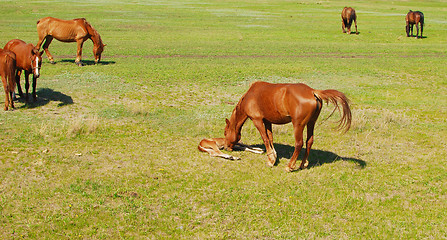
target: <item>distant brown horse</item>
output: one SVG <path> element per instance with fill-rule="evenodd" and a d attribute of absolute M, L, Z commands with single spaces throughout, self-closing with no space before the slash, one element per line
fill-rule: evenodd
<path fill-rule="evenodd" d="M 15 55 L 14 53 L 7 50 L 0 49 L 0 75 L 2 79 L 3 86 L 5 93 L 5 103 L 4 110 L 7 111 L 10 105 L 13 110 L 14 106 L 13 99 L 13 94 L 15 87 L 15 82 L 14 78 L 16 61 Z"/>
<path fill-rule="evenodd" d="M 37 48 L 31 43 L 27 44 L 27 43 L 19 39 L 12 39 L 3 48 L 15 53 L 16 57 L 16 82 L 19 94 L 22 99 L 25 99 L 25 103 L 28 101 L 29 83 L 29 74 L 33 73 L 33 101 L 37 101 L 36 90 L 36 85 L 37 79 L 40 75 L 40 71 L 42 63 L 42 57 L 43 51 L 39 52 Z M 25 77 L 26 98 L 24 97 L 20 83 L 20 77 L 23 69 Z"/>
<path fill-rule="evenodd" d="M 229 120 L 226 118 L 225 137 L 225 149 L 231 151 L 241 138 L 241 129 L 246 120 L 250 118 L 260 133 L 265 145 L 268 158 L 268 166 L 274 166 L 277 156 L 276 152 L 273 145 L 272 124 L 284 124 L 292 122 L 294 130 L 295 142 L 295 150 L 286 169 L 289 172 L 295 170 L 296 165 L 296 161 L 303 145 L 303 130 L 307 125 L 307 132 L 306 151 L 299 169 L 304 169 L 308 164 L 308 158 L 313 141 L 313 137 L 314 127 L 321 110 L 323 101 L 334 103 L 335 107 L 334 111 L 341 106 L 343 113 L 339 123 L 339 127 L 349 130 L 352 118 L 347 96 L 336 90 L 315 90 L 304 84 L 299 83 L 281 84 L 273 84 L 265 82 L 255 82 L 250 87 L 248 91 L 244 94 L 235 107 Z"/>
<path fill-rule="evenodd" d="M 222 153 L 220 150 L 224 148 L 225 142 L 225 138 L 204 138 L 206 139 L 202 139 L 198 146 L 198 150 L 203 152 L 207 152 L 213 157 L 221 157 L 227 159 L 233 160 L 237 160 L 241 158 L 232 156 L 228 154 Z M 240 143 L 236 143 L 233 148 L 234 149 L 242 151 L 246 151 L 260 154 L 264 152 L 262 149 L 254 147 Z"/>
<path fill-rule="evenodd" d="M 416 34 L 416 38 L 418 38 L 419 32 L 419 24 L 421 31 L 420 38 L 422 38 L 424 22 L 424 16 L 422 12 L 418 11 L 414 11 L 410 10 L 407 14 L 405 20 L 406 18 L 406 31 L 407 37 L 413 36 L 413 25 L 416 25 L 417 32 Z M 410 36 L 410 32 L 411 30 L 411 34 Z"/>
<path fill-rule="evenodd" d="M 106 45 L 104 45 L 98 32 L 87 22 L 85 18 L 81 18 L 70 20 L 63 20 L 51 17 L 46 17 L 37 21 L 37 29 L 39 40 L 37 44 L 39 50 L 44 40 L 45 40 L 43 47 L 51 64 L 55 62 L 48 48 L 53 38 L 63 42 L 77 42 L 77 56 L 75 62 L 79 67 L 83 65 L 81 61 L 83 43 L 88 39 L 91 39 L 93 43 L 93 52 L 95 59 L 95 63 L 98 63 L 101 59 L 101 55 Z"/>
<path fill-rule="evenodd" d="M 344 7 L 341 14 L 342 20 L 342 27 L 343 33 L 351 34 L 351 26 L 354 20 L 355 25 L 356 33 L 357 35 L 358 33 L 357 28 L 356 15 L 355 11 L 353 8 L 349 7 Z M 346 30 L 347 28 L 347 32 Z"/>

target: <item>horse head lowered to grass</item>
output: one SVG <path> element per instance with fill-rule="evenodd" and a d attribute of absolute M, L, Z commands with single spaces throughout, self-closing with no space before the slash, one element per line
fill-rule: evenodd
<path fill-rule="evenodd" d="M 78 66 L 83 66 L 81 61 L 83 44 L 86 40 L 91 39 L 93 43 L 93 52 L 95 59 L 95 63 L 99 63 L 101 59 L 101 55 L 105 47 L 98 32 L 87 22 L 85 18 L 79 18 L 71 20 L 63 20 L 51 17 L 46 17 L 37 21 L 37 30 L 39 38 L 37 45 L 39 50 L 44 40 L 43 48 L 50 62 L 54 64 L 54 60 L 48 48 L 53 38 L 63 42 L 77 42 L 77 56 L 75 62 Z"/>
<path fill-rule="evenodd" d="M 286 169 L 289 172 L 295 170 L 296 162 L 303 145 L 303 130 L 307 125 L 307 132 L 306 151 L 300 166 L 300 170 L 306 168 L 308 164 L 308 158 L 313 141 L 313 137 L 314 127 L 323 105 L 323 101 L 330 102 L 335 105 L 335 109 L 342 109 L 342 115 L 338 125 L 342 129 L 349 130 L 351 123 L 352 117 L 348 99 L 343 93 L 333 89 L 325 90 L 319 90 L 313 89 L 304 84 L 298 83 L 273 84 L 265 82 L 256 82 L 251 85 L 249 89 L 242 97 L 237 104 L 232 113 L 230 119 L 226 119 L 225 136 L 225 141 L 224 146 L 226 150 L 231 151 L 241 138 L 241 129 L 246 120 L 250 118 L 260 133 L 265 145 L 268 158 L 267 164 L 272 167 L 276 163 L 277 154 L 274 148 L 273 143 L 272 124 L 284 124 L 292 122 L 294 130 L 295 142 L 295 150 Z"/>

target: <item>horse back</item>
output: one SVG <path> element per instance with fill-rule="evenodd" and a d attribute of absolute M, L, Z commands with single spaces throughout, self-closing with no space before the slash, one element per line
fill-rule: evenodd
<path fill-rule="evenodd" d="M 424 24 L 424 16 L 422 12 L 418 11 L 413 11 L 411 10 L 407 13 L 406 18 L 406 22 L 409 24 L 415 24 L 419 23 Z"/>
<path fill-rule="evenodd" d="M 344 9 L 342 11 L 342 18 L 344 21 L 351 22 L 352 20 L 356 20 L 356 14 L 354 9 L 350 7 L 344 7 Z"/>
<path fill-rule="evenodd" d="M 86 37 L 89 33 L 87 26 L 88 24 L 85 18 L 78 18 L 70 20 L 64 20 L 56 18 L 50 17 L 46 17 L 37 21 L 37 30 L 39 36 L 45 36 L 50 35 L 60 41 L 67 42 L 72 42 L 79 38 Z"/>
<path fill-rule="evenodd" d="M 313 94 L 313 89 L 306 85 L 301 83 L 293 84 L 274 84 L 263 82 L 255 82 L 246 93 L 242 106 L 247 114 L 251 118 L 262 118 L 276 124 L 284 124 L 290 122 L 295 115 L 302 113 L 307 114 L 307 111 L 301 111 L 304 109 L 316 108 L 316 101 Z"/>
<path fill-rule="evenodd" d="M 32 69 L 30 65 L 30 60 L 34 55 L 37 51 L 34 45 L 30 43 L 28 44 L 22 40 L 18 39 L 12 39 L 14 40 L 10 40 L 5 46 L 4 49 L 6 49 L 14 53 L 15 54 L 17 69 L 23 69 L 27 71 L 32 71 Z"/>

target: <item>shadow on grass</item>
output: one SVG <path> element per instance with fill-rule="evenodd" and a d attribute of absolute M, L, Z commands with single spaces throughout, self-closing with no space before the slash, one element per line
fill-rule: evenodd
<path fill-rule="evenodd" d="M 47 104 L 51 101 L 56 101 L 60 102 L 58 105 L 59 107 L 71 104 L 73 104 L 73 99 L 69 96 L 57 91 L 53 91 L 52 89 L 46 88 L 42 88 L 37 90 L 37 101 L 33 103 L 32 98 L 30 93 L 29 102 L 23 106 L 21 107 L 24 108 L 34 108 L 46 105 Z M 18 100 L 22 102 L 25 100 L 20 98 Z"/>
<path fill-rule="evenodd" d="M 98 64 L 94 63 L 96 62 L 92 60 L 82 60 L 82 62 L 84 66 L 94 65 L 107 65 L 114 64 L 117 62 L 113 61 L 103 61 L 101 60 Z M 75 60 L 71 59 L 63 59 L 59 62 L 66 62 L 75 64 Z"/>
<path fill-rule="evenodd" d="M 358 165 L 362 169 L 366 167 L 367 163 L 360 159 L 345 157 L 340 156 L 332 152 L 320 150 L 311 149 L 309 157 L 309 163 L 308 168 L 317 167 L 326 164 L 333 163 L 339 161 L 345 161 L 354 163 Z M 278 165 L 281 160 L 283 159 L 288 162 L 292 155 L 296 147 L 282 144 L 274 144 L 275 148 L 277 152 L 278 159 L 275 165 Z M 306 148 L 303 147 L 298 158 L 297 162 L 297 166 L 299 166 L 300 162 L 303 158 Z M 265 145 L 253 145 L 254 147 L 258 147 L 264 149 L 265 149 Z"/>

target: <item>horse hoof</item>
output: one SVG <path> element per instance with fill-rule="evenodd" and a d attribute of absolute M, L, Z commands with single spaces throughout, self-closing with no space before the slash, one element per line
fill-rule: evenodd
<path fill-rule="evenodd" d="M 50 64 L 56 64 L 54 60 L 50 60 Z"/>
<path fill-rule="evenodd" d="M 82 66 L 83 66 L 85 65 L 81 62 L 75 62 L 75 64 L 81 67 Z"/>
<path fill-rule="evenodd" d="M 286 166 L 285 169 L 285 171 L 289 173 L 289 172 L 293 172 L 295 170 L 293 169 L 288 166 Z"/>

